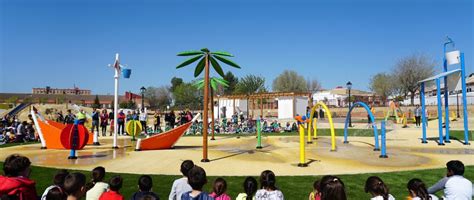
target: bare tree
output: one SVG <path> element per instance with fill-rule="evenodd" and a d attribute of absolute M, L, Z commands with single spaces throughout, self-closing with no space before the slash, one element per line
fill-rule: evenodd
<path fill-rule="evenodd" d="M 307 85 L 306 81 L 303 76 L 299 75 L 296 71 L 290 70 L 286 70 L 276 78 L 273 81 L 272 87 L 273 91 L 280 92 L 304 92 L 308 91 Z"/>
<path fill-rule="evenodd" d="M 313 93 L 322 89 L 322 87 L 320 83 L 317 79 L 307 79 L 306 82 L 307 87 L 308 91 Z"/>
<path fill-rule="evenodd" d="M 414 99 L 416 92 L 420 90 L 420 85 L 418 82 L 433 75 L 435 71 L 434 70 L 435 62 L 430 58 L 426 56 L 418 54 L 414 54 L 403 58 L 398 61 L 394 67 L 393 72 L 395 79 L 395 86 L 399 91 L 403 93 L 405 98 L 410 94 L 411 104 L 412 106 L 414 103 Z"/>
<path fill-rule="evenodd" d="M 148 99 L 151 108 L 154 109 L 160 108 L 161 109 L 165 108 L 165 107 L 171 103 L 171 93 L 169 88 L 165 86 L 160 86 L 162 87 L 148 87 L 145 94 L 145 98 Z"/>
<path fill-rule="evenodd" d="M 393 94 L 394 90 L 394 81 L 395 81 L 391 74 L 384 73 L 378 73 L 371 78 L 369 85 L 369 89 L 379 95 L 380 95 L 383 101 L 382 103 L 384 106 L 386 102 L 388 97 Z"/>

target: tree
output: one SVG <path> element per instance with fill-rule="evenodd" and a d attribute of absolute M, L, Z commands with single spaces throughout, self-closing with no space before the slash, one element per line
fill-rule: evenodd
<path fill-rule="evenodd" d="M 403 58 L 398 61 L 394 67 L 393 72 L 395 79 L 395 86 L 403 93 L 405 97 L 409 94 L 411 101 L 411 105 L 415 104 L 414 103 L 414 99 L 416 92 L 420 89 L 420 85 L 418 82 L 431 76 L 435 73 L 434 68 L 435 64 L 433 60 L 423 55 L 415 54 Z"/>
<path fill-rule="evenodd" d="M 235 93 L 238 94 L 247 94 L 247 95 L 255 93 L 265 92 L 267 91 L 265 85 L 265 78 L 261 76 L 249 75 L 248 75 L 244 77 L 240 79 L 240 80 L 236 86 Z"/>
<path fill-rule="evenodd" d="M 322 87 L 320 83 L 317 79 L 307 79 L 306 82 L 307 87 L 308 91 L 313 93 L 318 91 L 321 90 Z"/>
<path fill-rule="evenodd" d="M 394 83 L 393 85 L 394 80 L 390 74 L 384 73 L 379 73 L 375 75 L 370 79 L 369 88 L 370 90 L 381 96 L 382 100 L 383 100 L 382 105 L 383 103 L 384 107 L 388 97 L 393 94 L 394 90 Z"/>
<path fill-rule="evenodd" d="M 233 57 L 233 55 L 227 52 L 211 52 L 208 48 L 204 48 L 199 51 L 189 51 L 183 52 L 178 54 L 178 56 L 193 56 L 193 57 L 185 61 L 176 67 L 177 68 L 183 67 L 200 60 L 197 65 L 194 72 L 194 76 L 197 77 L 201 74 L 203 70 L 205 71 L 204 76 L 204 91 L 203 98 L 204 96 L 203 123 L 203 157 L 202 162 L 209 162 L 208 156 L 207 145 L 208 114 L 209 86 L 209 74 L 210 69 L 209 65 L 211 64 L 214 70 L 222 77 L 224 77 L 224 73 L 221 66 L 217 60 L 221 62 L 236 68 L 240 68 L 240 66 L 225 57 Z"/>
<path fill-rule="evenodd" d="M 94 101 L 93 105 L 92 106 L 93 108 L 97 108 L 97 109 L 101 107 L 100 101 L 98 95 L 96 95 Z"/>
<path fill-rule="evenodd" d="M 236 87 L 239 81 L 240 80 L 236 77 L 234 75 L 232 72 L 228 71 L 225 75 L 224 78 L 225 82 L 226 80 L 228 84 L 228 87 L 224 87 L 224 94 L 226 95 L 230 95 L 234 93 L 236 89 Z"/>
<path fill-rule="evenodd" d="M 125 109 L 136 109 L 137 107 L 135 102 L 131 100 L 127 100 L 129 101 L 124 101 L 119 103 L 119 107 Z"/>
<path fill-rule="evenodd" d="M 174 105 L 176 108 L 183 109 L 189 108 L 190 109 L 199 109 L 202 105 L 202 94 L 198 88 L 192 84 L 190 83 L 183 83 L 178 86 L 173 93 L 174 101 Z"/>
<path fill-rule="evenodd" d="M 273 91 L 280 92 L 304 92 L 308 91 L 307 85 L 306 81 L 303 76 L 299 75 L 296 71 L 290 70 L 286 70 L 276 78 L 273 81 L 272 87 Z"/>
<path fill-rule="evenodd" d="M 182 78 L 174 77 L 171 80 L 171 86 L 170 91 L 173 92 L 175 91 L 173 90 L 177 89 L 175 88 L 182 84 L 184 83 Z"/>
<path fill-rule="evenodd" d="M 172 100 L 171 95 L 170 88 L 169 90 L 167 86 L 162 86 L 157 88 L 155 87 L 148 87 L 145 93 L 145 97 L 148 101 L 151 109 L 162 109 L 166 108 L 166 106 L 170 105 Z"/>
<path fill-rule="evenodd" d="M 10 97 L 4 101 L 9 104 L 13 104 L 13 107 L 16 107 L 16 104 L 18 100 L 18 97 L 16 96 L 12 96 Z"/>

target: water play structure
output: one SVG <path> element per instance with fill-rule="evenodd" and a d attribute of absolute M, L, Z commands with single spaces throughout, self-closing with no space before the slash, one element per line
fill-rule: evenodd
<path fill-rule="evenodd" d="M 176 143 L 185 133 L 195 121 L 199 118 L 200 114 L 197 114 L 191 121 L 186 123 L 166 132 L 155 135 L 148 138 L 140 139 L 137 140 L 135 151 L 148 150 L 153 150 L 168 149 L 173 148 Z"/>
<path fill-rule="evenodd" d="M 450 129 L 449 122 L 450 124 L 449 107 L 449 91 L 455 90 L 456 84 L 461 80 L 462 103 L 463 107 L 464 139 L 463 145 L 470 145 L 468 131 L 468 119 L 466 85 L 466 78 L 464 54 L 458 50 L 449 52 L 446 52 L 446 46 L 451 43 L 454 47 L 454 42 L 448 37 L 444 45 L 443 72 L 434 76 L 430 77 L 419 82 L 421 86 L 420 93 L 420 98 L 422 110 L 422 143 L 427 143 L 426 133 L 427 121 L 425 99 L 425 87 L 435 84 L 436 86 L 437 105 L 438 117 L 438 126 L 439 136 L 438 145 L 445 145 L 445 143 L 450 143 Z M 444 112 L 445 119 L 443 124 L 443 113 L 441 95 L 441 82 L 443 79 L 444 95 L 444 105 L 445 107 Z M 460 68 L 456 68 L 448 71 L 448 66 L 460 64 Z M 443 133 L 443 125 L 445 128 L 445 136 Z"/>
<path fill-rule="evenodd" d="M 352 106 L 350 108 L 348 113 L 347 114 L 344 126 L 344 143 L 346 144 L 350 142 L 347 140 L 348 136 L 348 124 L 351 112 L 356 106 L 360 106 L 364 108 L 367 112 L 372 122 L 372 126 L 374 133 L 374 151 L 378 151 L 380 150 L 378 136 L 377 128 L 374 115 L 373 114 L 370 109 L 365 103 L 361 102 L 354 102 Z"/>
<path fill-rule="evenodd" d="M 316 119 L 314 116 L 315 111 L 318 107 L 322 107 L 327 115 L 328 121 L 330 126 L 331 138 L 331 151 L 336 151 L 336 143 L 334 126 L 331 112 L 330 111 L 326 105 L 321 101 L 319 101 L 311 108 L 311 112 L 308 120 L 307 131 L 307 143 L 312 143 L 312 139 L 311 135 L 312 131 L 314 135 L 314 139 L 317 139 L 317 128 Z"/>

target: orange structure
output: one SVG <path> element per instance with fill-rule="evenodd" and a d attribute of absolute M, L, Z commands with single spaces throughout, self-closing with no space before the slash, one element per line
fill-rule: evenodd
<path fill-rule="evenodd" d="M 61 140 L 61 133 L 64 128 L 66 128 L 66 125 L 64 124 L 49 120 L 45 120 L 46 122 L 41 121 L 43 120 L 37 120 L 38 124 L 42 131 L 45 142 L 48 149 L 67 149 L 62 145 Z M 88 145 L 93 144 L 93 134 L 89 133 L 88 132 L 89 135 L 87 143 Z"/>

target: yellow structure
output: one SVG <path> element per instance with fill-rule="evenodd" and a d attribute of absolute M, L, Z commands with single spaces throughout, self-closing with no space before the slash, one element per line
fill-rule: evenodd
<path fill-rule="evenodd" d="M 299 135 L 300 145 L 299 149 L 300 153 L 300 161 L 298 165 L 300 167 L 305 167 L 308 165 L 305 162 L 305 143 L 304 139 L 305 133 L 305 128 L 303 124 L 300 124 L 299 127 Z"/>
<path fill-rule="evenodd" d="M 327 113 L 327 117 L 329 121 L 330 126 L 331 138 L 331 151 L 336 151 L 336 143 L 334 126 L 331 113 L 327 106 L 323 103 L 324 102 L 319 101 L 312 107 L 310 117 L 309 123 L 307 129 L 308 134 L 307 137 L 307 142 L 310 143 L 312 142 L 311 133 L 312 132 L 311 129 L 313 129 L 314 133 L 314 138 L 317 138 L 317 126 L 315 121 L 314 123 L 312 122 L 317 120 L 312 120 L 314 116 L 314 112 L 318 107 L 322 107 L 325 113 Z"/>

